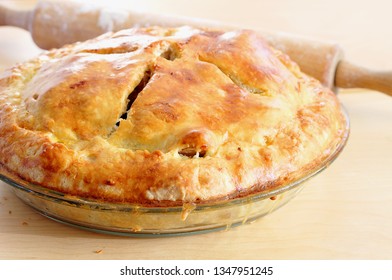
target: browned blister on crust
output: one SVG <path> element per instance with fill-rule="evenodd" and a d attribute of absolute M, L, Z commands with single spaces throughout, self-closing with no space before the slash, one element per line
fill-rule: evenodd
<path fill-rule="evenodd" d="M 346 126 L 340 106 L 334 94 L 314 79 L 305 75 L 290 58 L 269 46 L 257 33 L 247 30 L 227 32 L 194 29 L 189 27 L 169 28 L 152 27 L 124 30 L 113 34 L 109 33 L 92 40 L 45 52 L 35 59 L 7 70 L 0 78 L 0 163 L 11 172 L 30 182 L 68 194 L 114 202 L 130 202 L 157 206 L 180 205 L 186 202 L 202 203 L 208 201 L 230 199 L 261 190 L 280 186 L 308 171 L 327 157 L 341 141 Z"/>

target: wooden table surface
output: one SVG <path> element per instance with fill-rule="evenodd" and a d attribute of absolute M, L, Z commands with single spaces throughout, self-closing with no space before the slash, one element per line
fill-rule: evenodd
<path fill-rule="evenodd" d="M 0 182 L 0 259 L 392 259 L 392 98 L 377 92 L 359 89 L 339 91 L 339 98 L 347 109 L 351 120 L 351 133 L 347 146 L 339 158 L 324 172 L 312 180 L 298 196 L 283 208 L 255 222 L 226 231 L 180 237 L 143 239 L 105 235 L 81 230 L 52 221 L 38 214 L 19 200 L 5 183 Z M 163 1 L 120 1 L 110 0 L 113 7 L 128 7 L 151 11 L 209 18 L 237 24 L 250 28 L 289 32 L 321 39 L 336 41 L 345 49 L 347 59 L 367 67 L 382 70 L 392 70 L 392 33 L 391 2 L 386 0 L 358 1 L 304 1 L 254 1 L 250 0 L 232 1 L 221 0 Z M 0 27 L 0 70 L 27 59 L 39 53 L 27 32 L 11 27 Z M 14 6 L 31 7 L 36 1 L 11 1 Z"/>

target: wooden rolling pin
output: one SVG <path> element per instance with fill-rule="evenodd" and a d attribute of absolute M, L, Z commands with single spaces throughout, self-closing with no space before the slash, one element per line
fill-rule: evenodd
<path fill-rule="evenodd" d="M 239 29 L 240 27 L 202 19 L 142 13 L 130 10 L 111 10 L 107 8 L 90 4 L 86 4 L 69 1 L 56 2 L 50 1 L 40 1 L 33 10 L 16 10 L 0 5 L 0 25 L 16 26 L 28 30 L 31 34 L 34 41 L 40 48 L 47 49 L 60 47 L 66 44 L 89 39 L 110 31 L 116 31 L 127 28 L 158 25 L 163 26 L 173 26 L 188 25 L 196 27 L 203 27 L 227 30 Z M 263 31 L 259 31 L 272 46 L 288 54 L 293 60 L 297 62 L 304 72 L 318 79 L 326 86 L 334 89 L 341 88 L 365 88 L 380 91 L 392 96 L 392 72 L 376 72 L 355 65 L 343 60 L 343 51 L 336 43 L 322 42 L 284 33 L 270 33 Z"/>

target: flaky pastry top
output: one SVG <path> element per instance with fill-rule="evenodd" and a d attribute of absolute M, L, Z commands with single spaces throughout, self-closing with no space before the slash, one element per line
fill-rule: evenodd
<path fill-rule="evenodd" d="M 328 155 L 341 140 L 346 125 L 336 96 L 316 80 L 304 74 L 288 56 L 268 46 L 261 36 L 249 29 L 228 32 L 196 29 L 187 26 L 176 28 L 136 28 L 106 34 L 91 40 L 44 52 L 38 57 L 9 69 L 0 76 L 0 164 L 27 181 L 71 195 L 115 202 L 129 202 L 156 206 L 175 205 L 229 199 L 282 185 L 308 171 Z"/>

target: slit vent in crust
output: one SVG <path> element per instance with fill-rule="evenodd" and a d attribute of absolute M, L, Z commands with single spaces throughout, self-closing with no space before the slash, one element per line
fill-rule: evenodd
<path fill-rule="evenodd" d="M 132 105 L 135 101 L 137 98 L 139 94 L 145 87 L 148 83 L 152 75 L 152 72 L 149 70 L 147 70 L 144 74 L 142 78 L 139 83 L 129 95 L 127 99 L 127 105 L 125 110 L 119 118 L 116 124 L 117 128 L 120 124 L 121 119 L 126 120 L 128 115 L 129 110 L 130 110 Z"/>

